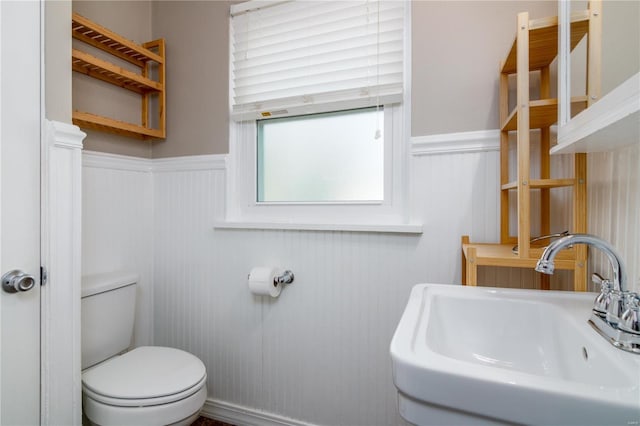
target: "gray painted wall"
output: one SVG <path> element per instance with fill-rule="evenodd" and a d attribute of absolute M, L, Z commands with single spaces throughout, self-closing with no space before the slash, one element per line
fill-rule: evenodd
<path fill-rule="evenodd" d="M 613 89 L 640 70 L 640 1 L 605 1 L 603 8 L 603 33 L 602 42 L 603 46 L 602 59 L 602 94 L 604 95 Z"/>
<path fill-rule="evenodd" d="M 493 1 L 413 1 L 412 6 L 413 45 L 412 60 L 412 136 L 492 129 L 498 128 L 498 104 L 499 64 L 508 52 L 515 36 L 517 13 L 528 10 L 531 18 L 538 18 L 557 14 L 557 3 L 548 1 Z"/>
<path fill-rule="evenodd" d="M 167 137 L 165 141 L 143 142 L 105 133 L 89 131 L 85 144 L 85 149 L 149 158 L 228 153 L 228 105 L 229 101 L 228 20 L 230 1 L 185 1 L 73 1 L 73 10 L 137 42 L 163 37 L 167 44 Z M 517 12 L 528 10 L 532 18 L 555 15 L 558 7 L 554 1 L 412 1 L 412 136 L 498 128 L 498 65 L 506 53 L 514 36 Z M 603 88 L 604 94 L 638 69 L 640 2 L 608 1 L 604 5 L 603 42 Z M 75 73 L 73 79 L 73 107 L 135 122 L 139 122 L 139 102 L 136 95 Z M 47 84 L 47 99 L 64 99 L 46 108 L 50 117 L 67 121 L 68 76 L 62 68 L 65 62 L 47 56 L 48 75 L 54 76 L 56 84 Z M 47 2 L 47 43 L 65 47 L 61 34 L 68 21 L 62 18 L 67 2 Z M 577 75 L 576 84 L 582 86 L 583 76 Z M 584 60 L 584 55 L 577 51 L 576 61 Z"/>
<path fill-rule="evenodd" d="M 45 9 L 45 98 L 46 119 L 68 123 L 71 122 L 72 103 L 71 98 L 72 91 L 71 78 L 71 73 L 69 65 L 71 44 L 71 39 L 69 35 L 69 31 L 71 20 L 71 1 L 48 1 L 44 3 Z"/>
<path fill-rule="evenodd" d="M 152 144 L 91 131 L 85 143 L 86 148 L 97 151 L 156 158 L 188 155 L 228 153 L 228 27 L 229 1 L 185 1 L 129 2 L 73 1 L 74 10 L 135 41 L 142 42 L 161 37 L 167 40 L 167 139 Z M 542 1 L 503 2 L 499 1 L 413 1 L 412 5 L 413 27 L 412 135 L 421 135 L 497 128 L 497 72 L 499 62 L 507 52 L 515 31 L 516 13 L 528 9 L 533 18 L 556 14 L 556 2 Z M 119 114 L 125 119 L 136 121 L 139 115 L 133 96 L 74 74 L 74 107 L 85 106 L 91 111 L 102 110 L 107 115 Z"/>
<path fill-rule="evenodd" d="M 153 3 L 152 13 L 153 19 L 153 39 L 165 38 L 167 53 L 167 140 L 154 142 L 153 153 L 154 158 L 190 155 L 228 153 L 228 122 L 229 66 L 228 62 L 229 50 L 229 1 L 160 1 Z"/>

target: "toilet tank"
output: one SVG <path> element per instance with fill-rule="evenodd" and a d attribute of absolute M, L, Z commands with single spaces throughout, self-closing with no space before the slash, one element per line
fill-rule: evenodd
<path fill-rule="evenodd" d="M 81 301 L 82 369 L 92 366 L 128 349 L 131 343 L 135 316 L 136 284 L 139 278 L 136 274 L 120 272 L 83 276 L 82 280 Z"/>

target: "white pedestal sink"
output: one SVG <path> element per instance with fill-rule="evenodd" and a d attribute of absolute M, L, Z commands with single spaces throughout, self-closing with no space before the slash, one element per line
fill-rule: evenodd
<path fill-rule="evenodd" d="M 587 323 L 596 294 L 584 293 L 468 287 L 454 285 L 420 284 L 412 289 L 409 301 L 391 342 L 394 381 L 398 391 L 400 415 L 416 425 L 509 424 L 586 425 L 640 425 L 640 355 L 622 351 L 609 344 Z"/>

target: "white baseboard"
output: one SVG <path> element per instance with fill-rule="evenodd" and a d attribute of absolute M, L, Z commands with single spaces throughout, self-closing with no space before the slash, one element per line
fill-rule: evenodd
<path fill-rule="evenodd" d="M 267 412 L 222 401 L 209 398 L 206 401 L 200 414 L 205 417 L 229 423 L 238 426 L 316 426 L 316 425 L 290 418 Z"/>

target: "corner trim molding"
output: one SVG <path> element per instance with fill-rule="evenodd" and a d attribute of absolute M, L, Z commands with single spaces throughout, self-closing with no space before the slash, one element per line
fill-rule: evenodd
<path fill-rule="evenodd" d="M 200 414 L 205 417 L 237 425 L 254 426 L 317 426 L 313 424 L 286 417 L 260 410 L 234 404 L 219 400 L 208 398 Z"/>
<path fill-rule="evenodd" d="M 411 152 L 413 156 L 433 155 L 438 154 L 479 152 L 486 151 L 495 151 L 499 150 L 500 142 L 500 132 L 497 128 L 493 130 L 486 130 L 466 132 L 431 135 L 411 137 Z"/>
<path fill-rule="evenodd" d="M 49 271 L 48 283 L 41 287 L 41 425 L 67 424 L 80 425 L 82 401 L 81 366 L 81 302 L 81 195 L 82 182 L 81 173 L 83 140 L 86 135 L 77 126 L 45 119 L 43 125 L 44 132 L 41 153 L 41 262 Z"/>
<path fill-rule="evenodd" d="M 46 120 L 47 130 L 51 136 L 47 138 L 52 146 L 69 148 L 74 149 L 83 149 L 83 141 L 86 136 L 86 133 L 82 132 L 79 127 L 71 124 L 55 121 Z"/>

